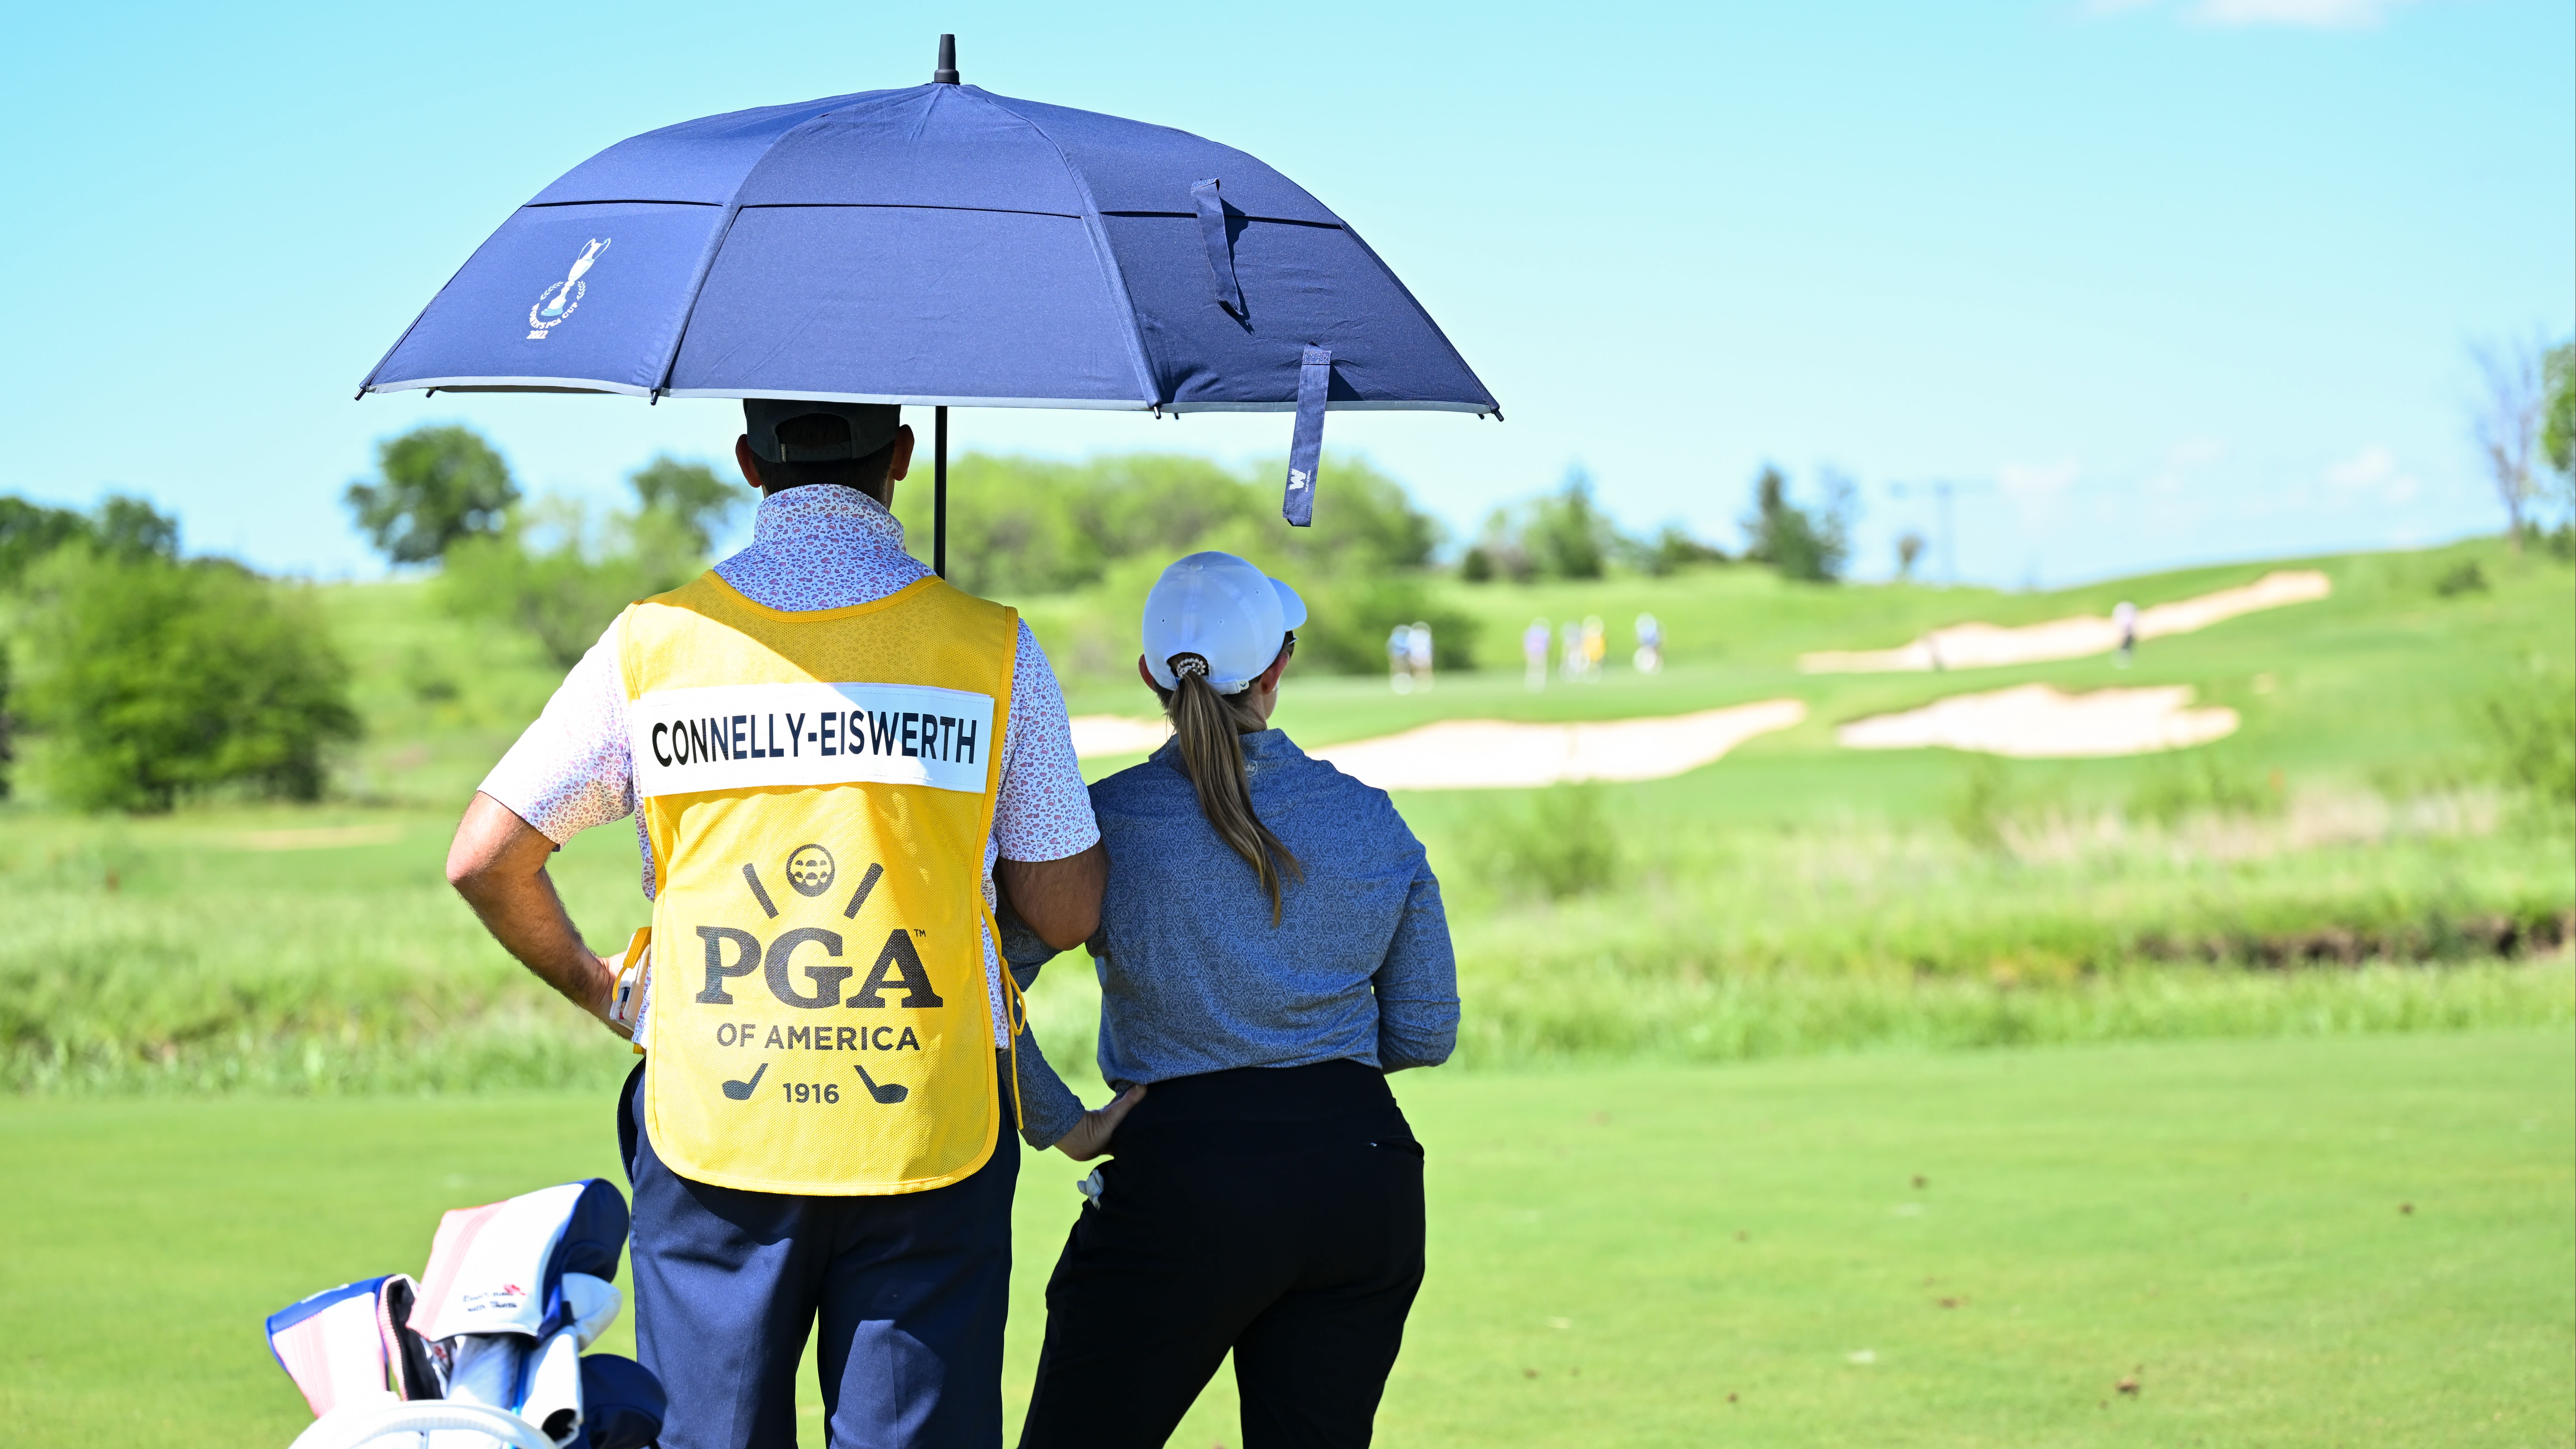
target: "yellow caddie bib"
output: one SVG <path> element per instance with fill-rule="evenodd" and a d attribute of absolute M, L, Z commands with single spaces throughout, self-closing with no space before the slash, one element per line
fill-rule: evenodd
<path fill-rule="evenodd" d="M 1000 1130 L 981 883 L 1016 655 L 1017 613 L 929 578 L 867 606 L 793 613 L 761 607 L 712 574 L 629 608 L 620 625 L 638 799 L 657 873 L 644 1111 L 654 1150 L 681 1177 L 726 1187 L 803 1195 L 884 1195 L 927 1190 L 961 1180 L 988 1161 Z"/>

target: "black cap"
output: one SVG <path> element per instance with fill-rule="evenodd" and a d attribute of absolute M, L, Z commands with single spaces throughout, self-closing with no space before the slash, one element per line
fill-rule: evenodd
<path fill-rule="evenodd" d="M 865 458 L 880 450 L 893 440 L 901 423 L 898 405 L 793 399 L 744 398 L 746 429 L 754 455 L 767 462 L 814 462 Z M 850 434 L 847 441 L 821 445 L 790 446 L 779 443 L 776 429 L 790 420 L 811 415 L 825 415 L 845 419 Z"/>

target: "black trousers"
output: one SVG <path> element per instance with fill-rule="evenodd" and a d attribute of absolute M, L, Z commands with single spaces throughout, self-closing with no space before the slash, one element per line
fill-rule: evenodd
<path fill-rule="evenodd" d="M 1163 1445 L 1229 1350 L 1233 1351 L 1245 1449 L 1365 1445 L 1425 1265 L 1422 1152 L 1379 1071 L 1348 1060 L 1300 1068 L 1236 1070 L 1156 1083 L 1119 1129 L 1099 1201 L 1082 1209 L 1047 1288 L 1048 1323 L 1021 1449 Z"/>

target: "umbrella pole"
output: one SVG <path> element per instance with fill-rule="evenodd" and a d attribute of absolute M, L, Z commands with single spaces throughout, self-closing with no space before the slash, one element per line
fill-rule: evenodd
<path fill-rule="evenodd" d="M 947 577 L 947 486 L 948 408 L 943 405 L 935 408 L 934 435 L 934 573 L 943 579 Z"/>

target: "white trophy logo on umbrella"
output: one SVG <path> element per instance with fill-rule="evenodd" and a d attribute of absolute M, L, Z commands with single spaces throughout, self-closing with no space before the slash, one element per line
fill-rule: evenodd
<path fill-rule="evenodd" d="M 570 317 L 586 292 L 586 284 L 582 279 L 611 241 L 607 238 L 590 239 L 584 250 L 572 263 L 564 280 L 547 288 L 532 306 L 529 315 L 529 340 L 542 340 L 552 328 Z"/>

